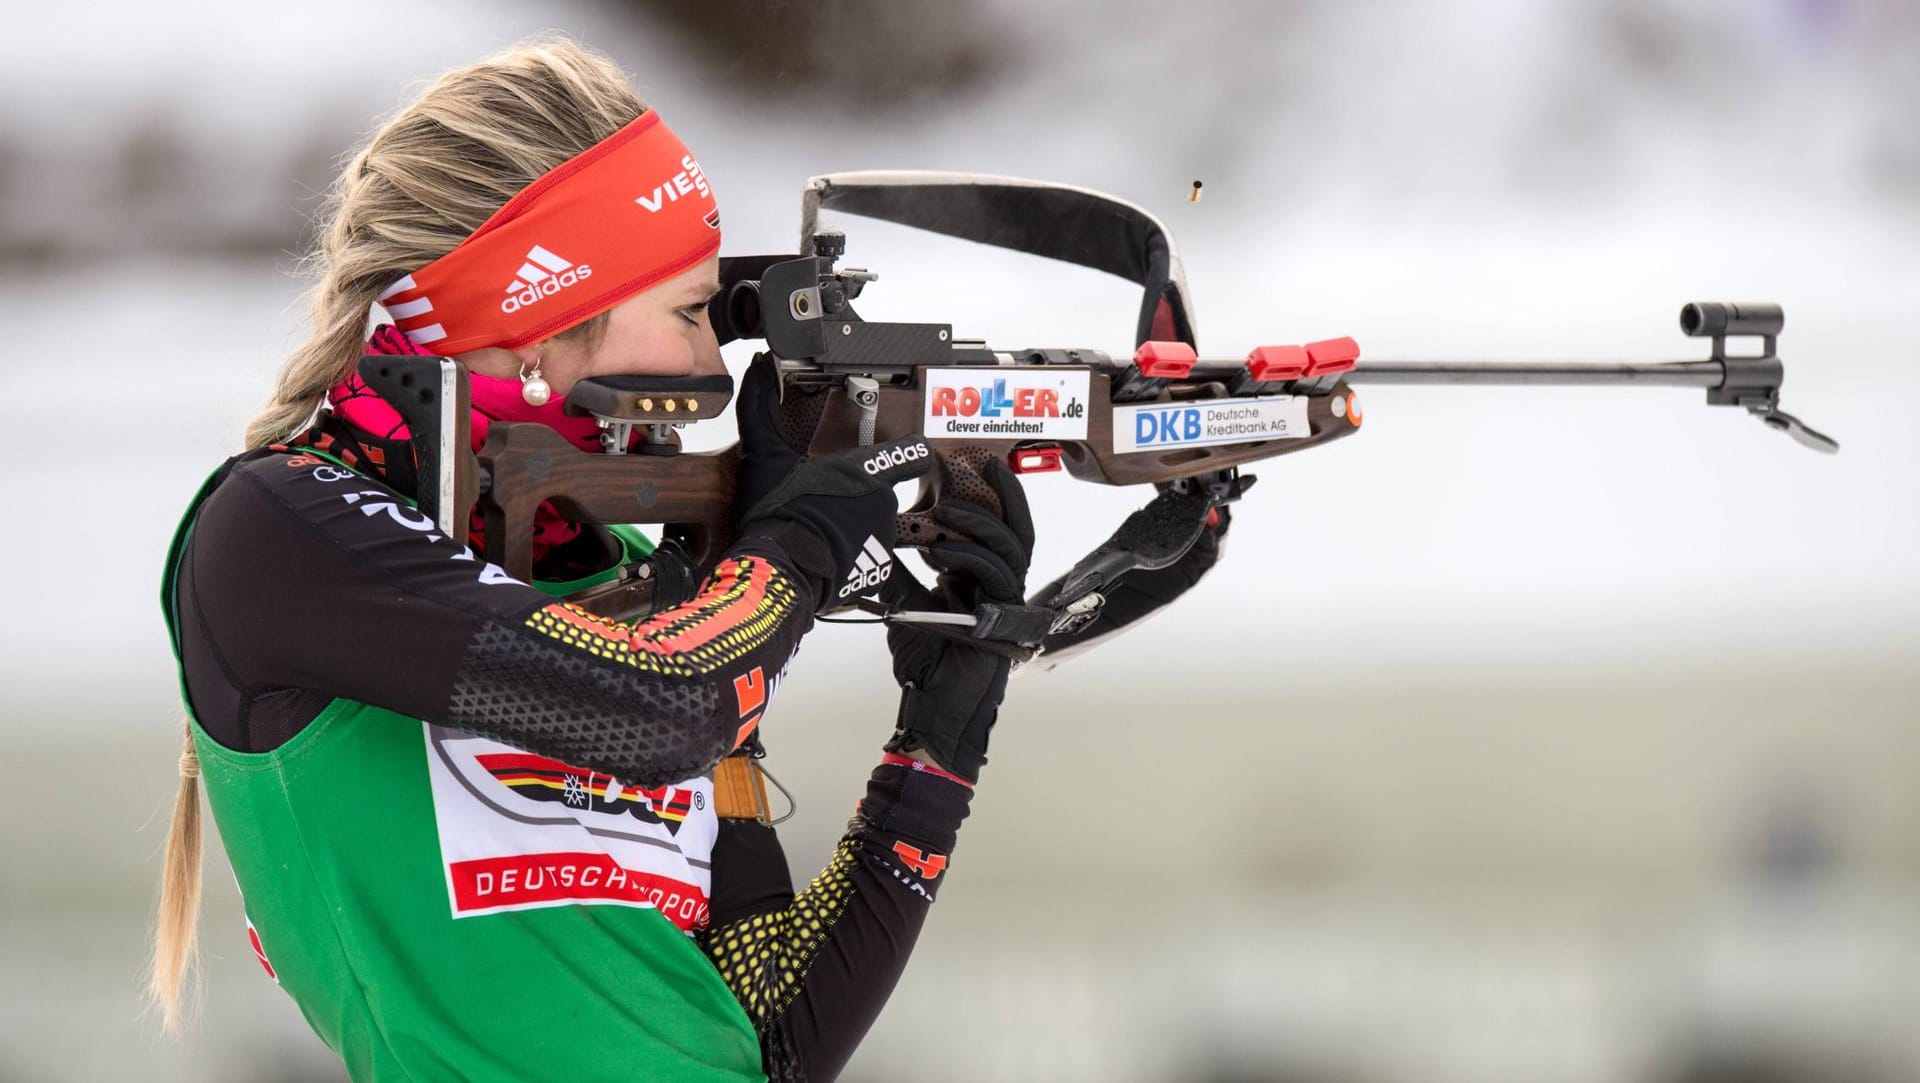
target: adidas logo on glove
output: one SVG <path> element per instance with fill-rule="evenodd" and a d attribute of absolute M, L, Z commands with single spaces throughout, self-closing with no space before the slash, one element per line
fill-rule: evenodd
<path fill-rule="evenodd" d="M 893 563 L 890 553 L 874 536 L 870 534 L 837 596 L 842 599 L 854 594 L 863 593 L 877 588 L 889 578 L 893 569 Z M 921 444 L 920 450 L 924 455 L 925 447 Z M 878 472 L 869 465 L 869 472 Z"/>
<path fill-rule="evenodd" d="M 863 463 L 864 471 L 870 475 L 877 475 L 888 469 L 926 458 L 930 453 L 928 445 L 923 441 L 897 448 L 882 450 Z"/>

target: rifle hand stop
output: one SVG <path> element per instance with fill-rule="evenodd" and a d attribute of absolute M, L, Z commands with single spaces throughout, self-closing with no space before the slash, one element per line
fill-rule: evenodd
<path fill-rule="evenodd" d="M 1779 393 L 1785 369 L 1776 352 L 1776 339 L 1784 325 L 1784 312 L 1779 304 L 1760 302 L 1692 302 L 1682 307 L 1679 319 L 1682 332 L 1690 337 L 1703 337 L 1712 339 L 1711 360 L 1721 363 L 1724 375 L 1720 386 L 1707 388 L 1708 404 L 1742 406 L 1769 427 L 1786 433 L 1802 445 L 1826 454 L 1838 453 L 1838 443 L 1778 408 Z M 1728 355 L 1725 348 L 1728 337 L 1760 338 L 1763 351 L 1758 355 Z"/>

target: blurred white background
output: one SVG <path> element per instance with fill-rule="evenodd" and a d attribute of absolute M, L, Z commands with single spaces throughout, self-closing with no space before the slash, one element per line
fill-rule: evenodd
<path fill-rule="evenodd" d="M 0 53 L 0 295 L 13 392 L 0 399 L 4 566 L 14 570 L 1 721 L 14 748 L 0 824 L 0 1079 L 330 1080 L 342 1073 L 248 952 L 229 873 L 208 868 L 206 1022 L 185 1042 L 161 1038 L 137 991 L 177 743 L 177 685 L 155 602 L 164 543 L 198 481 L 228 453 L 304 327 L 294 266 L 336 157 L 433 74 L 545 27 L 568 30 L 615 56 L 701 158 L 724 204 L 728 253 L 791 251 L 805 177 L 852 168 L 939 168 L 1041 177 L 1109 191 L 1160 213 L 1178 236 L 1196 297 L 1203 355 L 1352 334 L 1368 357 L 1696 358 L 1674 317 L 1687 299 L 1775 299 L 1787 306 L 1785 406 L 1844 444 L 1822 458 L 1691 391 L 1371 389 L 1359 437 L 1268 465 L 1237 515 L 1227 563 L 1184 603 L 1099 653 L 1016 683 L 956 866 L 907 977 L 846 1077 L 1029 1080 L 1888 1080 L 1920 1078 L 1920 675 L 1915 323 L 1920 323 L 1920 9 L 1901 0 L 1195 2 L 683 3 L 241 5 L 43 5 L 9 13 Z M 1128 348 L 1137 295 L 1122 281 L 857 219 L 840 219 L 852 262 L 882 273 L 861 307 L 870 318 L 939 320 L 1000 345 Z M 774 769 L 801 797 L 785 840 L 800 879 L 825 859 L 895 711 L 883 645 L 871 629 L 826 628 L 809 641 L 767 735 Z M 1037 478 L 1043 576 L 1064 568 L 1142 496 Z"/>

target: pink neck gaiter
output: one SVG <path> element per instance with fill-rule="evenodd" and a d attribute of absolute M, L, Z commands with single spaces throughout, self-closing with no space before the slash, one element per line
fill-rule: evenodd
<path fill-rule="evenodd" d="M 554 430 L 584 451 L 600 451 L 600 429 L 592 417 L 568 417 L 558 396 L 538 408 L 525 402 L 518 381 L 470 373 L 471 412 L 470 427 L 472 449 L 476 452 L 483 446 L 492 422 L 537 423 Z M 329 392 L 328 402 L 337 415 L 358 429 L 390 441 L 405 440 L 409 434 L 402 418 L 386 401 L 366 387 L 355 372 Z M 547 550 L 578 537 L 583 527 L 562 518 L 550 502 L 540 505 L 534 523 L 533 554 L 536 563 Z M 376 329 L 368 345 L 368 352 L 404 356 L 435 356 L 389 324 Z M 483 519 L 476 509 L 470 525 L 469 543 L 479 550 L 483 534 Z"/>

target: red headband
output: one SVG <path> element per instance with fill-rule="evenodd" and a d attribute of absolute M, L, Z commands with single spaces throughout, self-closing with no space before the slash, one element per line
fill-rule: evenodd
<path fill-rule="evenodd" d="M 719 213 L 709 184 L 697 161 L 654 111 L 649 111 L 611 136 L 535 180 L 446 255 L 391 284 L 377 299 L 411 340 L 444 356 L 485 347 L 514 348 L 557 334 L 694 265 L 719 250 Z"/>

